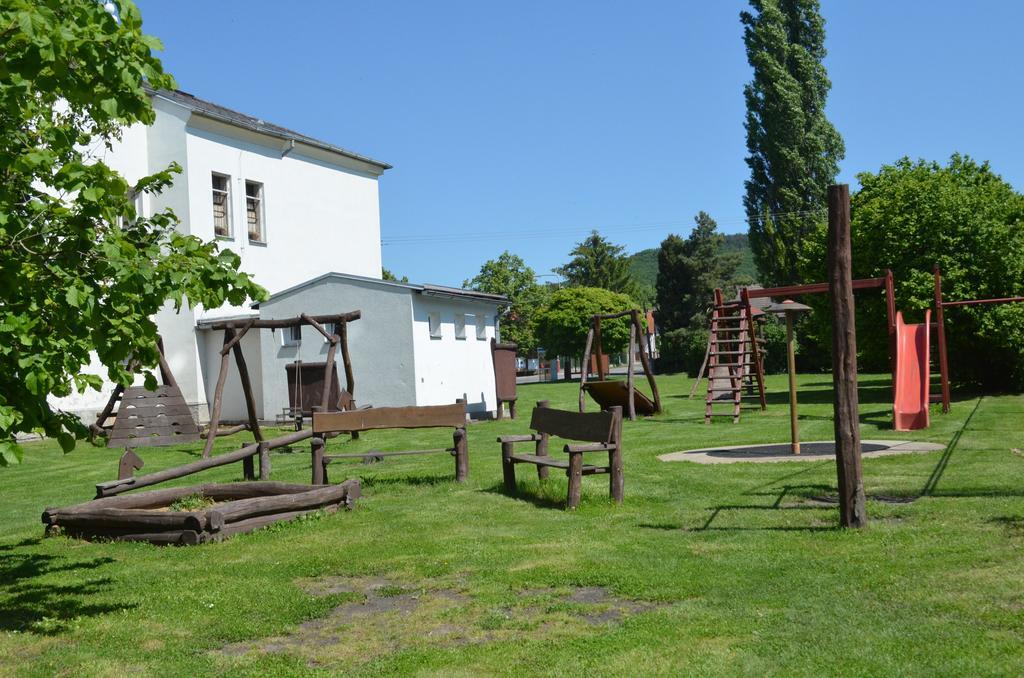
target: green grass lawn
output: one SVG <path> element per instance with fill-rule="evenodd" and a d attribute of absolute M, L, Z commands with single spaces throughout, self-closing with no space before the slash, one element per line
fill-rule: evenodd
<path fill-rule="evenodd" d="M 183 548 L 42 538 L 41 509 L 90 499 L 96 482 L 116 477 L 118 451 L 84 446 L 65 456 L 50 441 L 27 445 L 24 464 L 0 471 L 0 674 L 138 675 L 351 673 L 358 674 L 872 675 L 895 674 L 1021 675 L 1024 671 L 1024 461 L 1024 396 L 959 396 L 949 416 L 933 408 L 931 429 L 910 434 L 891 431 L 888 377 L 868 374 L 861 378 L 862 438 L 928 440 L 951 446 L 945 451 L 864 460 L 870 527 L 861 531 L 839 530 L 836 507 L 815 499 L 835 492 L 835 461 L 716 465 L 659 462 L 657 454 L 698 447 L 788 440 L 785 377 L 769 377 L 769 410 L 747 410 L 741 423 L 703 424 L 703 398 L 686 399 L 692 382 L 678 375 L 660 378 L 666 413 L 624 426 L 626 502 L 618 507 L 609 504 L 605 476 L 585 478 L 581 509 L 564 513 L 565 478 L 556 473 L 542 487 L 528 466 L 519 466 L 520 492 L 513 498 L 502 491 L 498 434 L 525 432 L 532 402 L 548 398 L 554 407 L 574 408 L 575 384 L 520 386 L 521 421 L 477 423 L 469 426 L 470 482 L 455 484 L 450 456 L 396 457 L 375 465 L 332 463 L 332 481 L 360 476 L 364 494 L 356 510 L 284 524 L 216 544 Z M 801 377 L 803 440 L 832 438 L 830 376 Z M 374 432 L 357 441 L 331 441 L 332 450 L 396 449 L 451 444 L 448 430 Z M 307 445 L 273 455 L 273 479 L 308 483 L 310 458 Z M 142 450 L 147 473 L 196 459 L 201 446 Z M 181 480 L 177 484 L 240 480 L 240 463 Z M 217 451 L 237 448 L 245 437 L 218 440 Z"/>

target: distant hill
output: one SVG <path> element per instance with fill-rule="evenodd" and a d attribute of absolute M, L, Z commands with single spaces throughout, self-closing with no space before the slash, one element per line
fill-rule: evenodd
<path fill-rule="evenodd" d="M 646 286 L 655 287 L 658 269 L 658 248 L 652 248 L 636 252 L 629 257 L 630 271 L 639 284 Z M 737 277 L 746 277 L 752 280 L 757 280 L 757 272 L 747 234 L 743 233 L 725 235 L 724 250 L 732 252 L 739 252 L 741 256 L 741 261 L 736 273 Z"/>

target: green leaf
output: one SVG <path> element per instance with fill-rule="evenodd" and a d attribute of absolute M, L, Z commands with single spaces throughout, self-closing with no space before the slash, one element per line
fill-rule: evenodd
<path fill-rule="evenodd" d="M 76 444 L 76 439 L 71 435 L 65 432 L 61 432 L 57 437 L 58 443 L 65 454 L 73 450 Z"/>
<path fill-rule="evenodd" d="M 0 466 L 7 466 L 16 464 L 20 464 L 23 458 L 23 450 L 18 444 L 11 440 L 0 441 Z"/>

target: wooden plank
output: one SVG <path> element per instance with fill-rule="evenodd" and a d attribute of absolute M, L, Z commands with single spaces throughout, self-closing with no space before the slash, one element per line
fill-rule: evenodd
<path fill-rule="evenodd" d="M 161 436 L 111 439 L 108 443 L 108 447 L 153 447 L 166 446 L 194 442 L 202 440 L 202 437 L 197 433 L 193 434 L 167 435 Z"/>
<path fill-rule="evenodd" d="M 515 463 L 528 463 L 548 467 L 559 468 L 565 470 L 570 469 L 570 464 L 569 460 L 555 459 L 548 456 L 544 456 L 529 454 L 511 454 L 510 459 Z M 594 464 L 583 464 L 581 468 L 583 475 L 608 472 L 608 467 Z"/>
<path fill-rule="evenodd" d="M 824 282 L 768 288 L 748 288 L 748 294 L 751 299 L 758 298 L 791 297 L 809 294 L 821 294 L 829 292 L 829 282 Z M 886 282 L 886 277 L 855 279 L 851 281 L 853 290 L 871 289 L 884 289 Z"/>
<path fill-rule="evenodd" d="M 253 319 L 226 321 L 212 324 L 208 326 L 211 330 L 218 331 L 248 327 L 259 329 L 282 329 L 306 324 L 302 316 L 282 319 Z M 340 314 L 332 314 L 307 316 L 319 323 L 345 323 L 360 319 L 361 311 L 356 311 Z"/>
<path fill-rule="evenodd" d="M 323 455 L 325 461 L 340 459 L 362 459 L 376 457 L 407 456 L 414 455 L 421 455 L 443 453 L 453 453 L 455 448 L 434 448 L 436 449 L 396 451 L 387 451 L 371 450 L 360 453 L 351 453 Z"/>
<path fill-rule="evenodd" d="M 568 439 L 592 442 L 609 442 L 614 418 L 611 412 L 606 411 L 595 413 L 580 413 L 549 408 L 535 408 L 531 420 L 531 428 L 539 432 Z"/>
<path fill-rule="evenodd" d="M 184 402 L 168 404 L 160 403 L 154 403 L 146 401 L 139 401 L 140 404 L 124 405 L 118 411 L 118 416 L 137 416 L 141 417 L 156 416 L 162 414 L 168 416 L 187 416 L 191 419 L 191 410 Z M 148 404 L 141 404 L 142 402 L 146 402 Z"/>
<path fill-rule="evenodd" d="M 361 431 L 377 429 L 400 428 L 408 429 L 452 426 L 461 427 L 465 425 L 466 410 L 464 402 L 459 404 L 430 406 L 390 407 L 375 408 L 346 412 L 317 412 L 313 414 L 312 433 L 320 433 L 338 431 Z"/>
<path fill-rule="evenodd" d="M 833 185 L 828 187 L 828 249 L 829 299 L 831 308 L 834 415 L 834 426 L 841 526 L 862 528 L 867 525 L 866 501 L 862 475 L 857 382 L 855 307 L 851 272 L 852 268 L 849 192 L 848 185 Z"/>
<path fill-rule="evenodd" d="M 239 450 L 193 462 L 161 471 L 125 480 L 112 481 L 96 484 L 97 498 L 120 493 L 128 490 L 141 488 L 193 474 L 203 470 L 237 462 L 258 452 L 258 444 L 254 443 Z"/>

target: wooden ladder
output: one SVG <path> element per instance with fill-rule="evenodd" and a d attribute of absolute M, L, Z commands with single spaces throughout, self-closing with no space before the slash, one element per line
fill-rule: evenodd
<path fill-rule="evenodd" d="M 739 422 L 744 386 L 752 392 L 748 395 L 758 397 L 762 410 L 765 406 L 762 340 L 758 335 L 749 303 L 745 301 L 724 302 L 720 290 L 715 290 L 715 304 L 712 309 L 707 364 L 707 375 L 708 383 L 705 412 L 705 423 L 710 423 L 714 417 L 731 416 L 734 424 Z M 729 412 L 715 412 L 715 404 L 732 406 Z"/>

